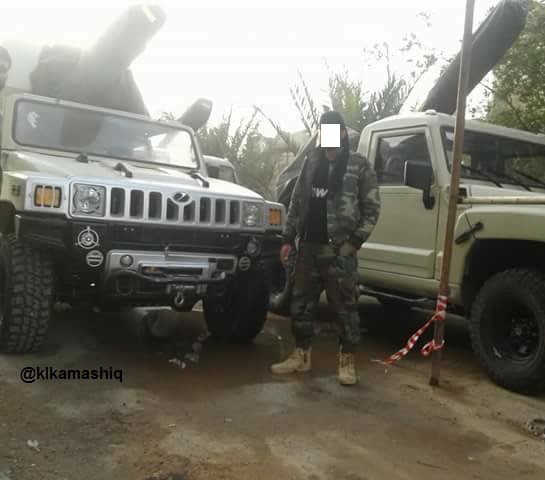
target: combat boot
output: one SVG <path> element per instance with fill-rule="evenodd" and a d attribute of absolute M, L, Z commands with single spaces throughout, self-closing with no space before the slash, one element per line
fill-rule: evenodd
<path fill-rule="evenodd" d="M 355 385 L 358 381 L 358 379 L 355 364 L 355 355 L 352 353 L 344 353 L 340 350 L 339 357 L 338 382 L 342 385 Z"/>
<path fill-rule="evenodd" d="M 280 363 L 274 364 L 270 367 L 273 374 L 284 374 L 296 372 L 308 372 L 311 368 L 311 348 L 305 349 L 297 347 L 286 360 Z"/>

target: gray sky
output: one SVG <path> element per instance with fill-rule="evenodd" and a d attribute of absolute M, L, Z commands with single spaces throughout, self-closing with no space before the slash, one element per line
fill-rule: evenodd
<path fill-rule="evenodd" d="M 167 110 L 179 113 L 197 97 L 203 96 L 215 101 L 213 122 L 232 104 L 240 115 L 249 110 L 255 102 L 288 129 L 296 129 L 301 126 L 291 103 L 288 89 L 299 68 L 308 80 L 315 95 L 319 98 L 327 84 L 326 62 L 334 69 L 348 68 L 354 78 L 362 79 L 370 89 L 381 85 L 384 71 L 382 66 L 373 68 L 366 65 L 362 53 L 363 49 L 379 42 L 388 42 L 395 51 L 407 33 L 415 32 L 426 45 L 448 54 L 458 50 L 463 28 L 465 0 L 399 0 L 323 2 L 300 0 L 276 0 L 267 5 L 249 0 L 208 0 L 194 1 L 164 0 L 158 2 L 167 12 L 167 23 L 132 67 L 150 110 L 155 114 Z M 74 0 L 16 1 L 4 0 L 1 15 L 2 20 L 1 37 L 43 43 L 63 43 L 81 46 L 89 45 L 110 21 L 131 3 L 124 0 L 96 0 L 84 2 Z M 497 0 L 476 0 L 475 27 L 482 19 Z M 410 66 L 394 57 L 395 67 L 402 73 L 410 70 Z M 431 15 L 431 28 L 417 15 L 424 11 Z"/>

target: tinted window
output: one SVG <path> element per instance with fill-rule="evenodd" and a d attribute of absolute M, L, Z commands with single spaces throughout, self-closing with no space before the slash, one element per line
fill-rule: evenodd
<path fill-rule="evenodd" d="M 462 165 L 467 168 L 462 168 L 461 175 L 466 178 L 486 179 L 491 178 L 502 183 L 517 185 L 521 182 L 529 186 L 545 186 L 545 145 L 484 133 L 466 130 L 464 136 L 464 148 L 462 158 Z M 443 133 L 443 141 L 447 157 L 448 166 L 450 170 L 452 164 L 454 132 L 452 128 L 444 128 Z"/>
<path fill-rule="evenodd" d="M 378 146 L 375 167 L 379 184 L 390 185 L 400 185 L 404 184 L 404 170 L 405 162 L 410 160 L 431 163 L 431 160 L 425 135 L 422 132 L 417 134 L 389 136 L 380 138 Z"/>

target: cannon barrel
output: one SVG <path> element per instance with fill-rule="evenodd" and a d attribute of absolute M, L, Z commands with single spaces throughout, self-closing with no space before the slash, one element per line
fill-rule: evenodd
<path fill-rule="evenodd" d="M 485 76 L 493 69 L 513 44 L 525 27 L 528 10 L 526 0 L 502 0 L 490 13 L 473 35 L 469 85 L 468 93 L 472 91 Z M 422 103 L 416 107 L 420 111 L 433 110 L 452 115 L 456 110 L 457 88 L 462 53 L 458 53 L 439 78 Z"/>
<path fill-rule="evenodd" d="M 90 83 L 96 90 L 110 86 L 118 82 L 122 78 L 123 72 L 129 68 L 131 64 L 143 51 L 149 40 L 157 33 L 164 23 L 166 17 L 159 6 L 137 5 L 129 8 L 103 33 L 91 48 L 83 52 L 75 76 L 78 81 Z"/>
<path fill-rule="evenodd" d="M 163 26 L 166 16 L 160 7 L 153 5 L 135 5 L 130 7 L 110 25 L 90 48 L 83 51 L 69 47 L 59 46 L 46 47 L 42 50 L 36 67 L 30 74 L 32 92 L 38 94 L 107 108 L 111 108 L 140 114 L 149 115 L 129 67 L 134 60 L 142 52 L 149 41 Z"/>

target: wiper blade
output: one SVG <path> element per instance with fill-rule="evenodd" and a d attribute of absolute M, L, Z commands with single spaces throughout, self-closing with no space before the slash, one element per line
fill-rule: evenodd
<path fill-rule="evenodd" d="M 488 180 L 496 185 L 501 188 L 503 188 L 503 186 L 501 183 L 485 172 L 479 169 L 472 167 L 467 166 L 462 164 L 461 167 L 462 168 L 479 175 Z"/>
<path fill-rule="evenodd" d="M 533 176 L 527 174 L 518 170 L 514 170 L 512 171 L 519 175 L 544 187 L 545 187 L 545 183 L 544 181 Z"/>
<path fill-rule="evenodd" d="M 75 159 L 77 161 L 83 163 L 89 163 L 89 159 L 86 153 L 82 152 L 81 151 Z"/>
<path fill-rule="evenodd" d="M 521 181 L 507 174 L 493 171 L 488 171 L 492 174 L 497 176 L 502 177 L 513 182 L 513 183 L 522 187 L 528 191 L 532 191 L 530 187 L 528 185 Z"/>
<path fill-rule="evenodd" d="M 127 178 L 132 178 L 133 176 L 133 174 L 126 165 L 121 162 L 119 162 L 115 165 L 114 170 L 119 171 L 124 173 Z"/>
<path fill-rule="evenodd" d="M 202 183 L 204 188 L 209 188 L 209 181 L 197 170 L 192 170 L 187 173 L 189 174 L 191 178 L 200 180 Z"/>

